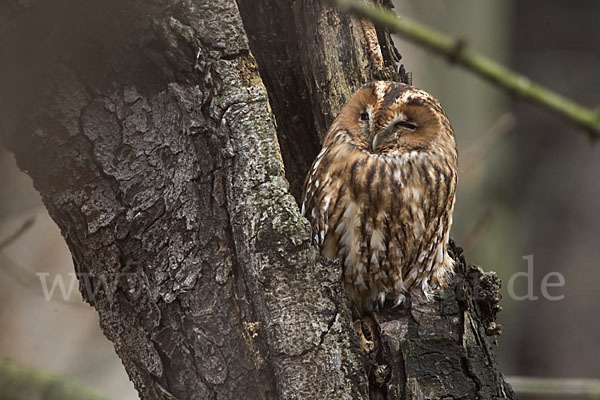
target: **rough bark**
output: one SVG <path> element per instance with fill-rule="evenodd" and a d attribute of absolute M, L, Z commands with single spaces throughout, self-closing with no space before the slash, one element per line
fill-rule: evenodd
<path fill-rule="evenodd" d="M 485 330 L 493 328 L 495 294 L 475 301 L 473 293 L 483 274 L 462 269 L 441 302 L 425 303 L 415 293 L 411 310 L 377 316 L 382 339 L 358 337 L 343 301 L 340 266 L 319 256 L 310 245 L 307 221 L 301 217 L 284 175 L 283 160 L 295 195 L 329 122 L 353 89 L 374 77 L 400 79 L 393 58 L 398 56 L 388 45 L 379 53 L 373 27 L 314 1 L 296 1 L 286 7 L 275 1 L 239 1 L 241 16 L 233 0 L 194 1 L 186 0 L 37 1 L 4 3 L 0 8 L 0 57 L 7 62 L 0 70 L 2 138 L 24 171 L 29 173 L 71 250 L 83 297 L 98 310 L 103 331 L 109 337 L 142 398 L 252 399 L 437 398 L 513 398 L 498 372 Z"/>

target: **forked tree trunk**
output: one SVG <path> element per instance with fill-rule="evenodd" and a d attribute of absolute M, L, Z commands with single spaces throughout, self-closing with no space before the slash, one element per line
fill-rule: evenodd
<path fill-rule="evenodd" d="M 300 215 L 295 198 L 328 124 L 354 89 L 373 78 L 398 79 L 398 56 L 385 33 L 316 1 L 246 0 L 130 0 L 33 0 L 8 2 L 0 6 L 1 108 L 2 140 L 34 182 L 70 248 L 84 298 L 98 310 L 103 331 L 113 344 L 142 399 L 221 399 L 514 398 L 496 366 L 490 340 L 498 299 L 497 280 L 461 263 L 455 281 L 438 302 L 427 303 L 415 292 L 411 308 L 377 316 L 381 338 L 358 337 L 343 301 L 340 265 L 321 258 L 310 244 L 308 223 Z"/>

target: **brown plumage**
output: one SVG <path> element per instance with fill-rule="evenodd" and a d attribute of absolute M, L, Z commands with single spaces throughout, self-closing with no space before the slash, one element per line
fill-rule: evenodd
<path fill-rule="evenodd" d="M 302 212 L 312 224 L 314 240 L 325 257 L 340 260 L 344 272 L 343 279 L 352 310 L 359 315 L 378 308 L 388 302 L 393 306 L 400 304 L 409 290 L 418 284 L 428 298 L 445 285 L 447 276 L 453 269 L 453 261 L 447 252 L 457 181 L 457 152 L 453 130 L 439 102 L 425 92 L 408 85 L 391 82 L 374 82 L 366 85 L 355 93 L 334 121 L 325 137 L 323 146 L 306 178 L 302 206 Z"/>

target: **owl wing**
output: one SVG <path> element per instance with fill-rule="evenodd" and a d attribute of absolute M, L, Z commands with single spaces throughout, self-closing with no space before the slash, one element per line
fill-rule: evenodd
<path fill-rule="evenodd" d="M 457 176 L 454 169 L 450 167 L 446 168 L 439 166 L 434 169 L 435 173 L 431 175 L 432 180 L 436 182 L 429 186 L 435 189 L 430 191 L 430 194 L 428 209 L 429 213 L 429 226 L 425 229 L 428 233 L 428 237 L 424 238 L 422 251 L 426 252 L 428 260 L 426 264 L 428 267 L 426 279 L 422 280 L 424 291 L 430 284 L 434 289 L 438 286 L 443 283 L 447 272 L 452 272 L 453 268 L 453 261 L 448 254 L 447 250 L 454 206 L 457 180 Z"/>
<path fill-rule="evenodd" d="M 329 204 L 331 197 L 326 195 L 329 189 L 328 182 L 329 179 L 325 173 L 322 163 L 327 155 L 327 150 L 325 147 L 319 154 L 311 167 L 310 174 L 308 174 L 305 182 L 303 196 L 301 212 L 308 220 L 311 224 L 312 228 L 312 242 L 320 248 L 321 250 L 328 230 L 328 214 Z"/>

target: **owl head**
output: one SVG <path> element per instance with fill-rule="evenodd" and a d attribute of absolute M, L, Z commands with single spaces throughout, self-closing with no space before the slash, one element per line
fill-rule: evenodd
<path fill-rule="evenodd" d="M 453 132 L 449 122 L 438 101 L 426 92 L 405 84 L 387 81 L 380 81 L 367 84 L 357 91 L 341 111 L 325 141 L 349 141 L 363 150 L 376 154 L 390 154 L 414 151 L 429 151 L 434 146 L 445 143 L 455 145 Z"/>

